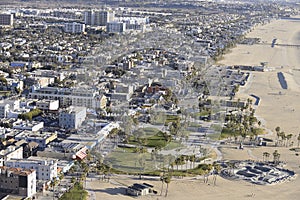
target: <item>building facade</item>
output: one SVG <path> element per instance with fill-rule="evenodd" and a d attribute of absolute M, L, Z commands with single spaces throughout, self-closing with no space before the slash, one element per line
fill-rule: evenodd
<path fill-rule="evenodd" d="M 48 111 L 54 111 L 58 110 L 59 106 L 59 101 L 57 100 L 48 100 L 42 99 L 44 100 L 40 100 L 36 102 L 36 107 L 41 110 Z"/>
<path fill-rule="evenodd" d="M 67 108 L 60 111 L 59 116 L 59 126 L 66 129 L 78 129 L 81 125 L 84 120 L 85 120 L 86 116 L 86 107 L 77 107 L 71 106 Z"/>
<path fill-rule="evenodd" d="M 36 178 L 37 180 L 50 181 L 57 177 L 57 160 L 49 158 L 43 157 L 38 157 L 32 156 L 25 160 L 21 159 L 12 159 L 8 161 L 5 162 L 5 166 L 8 167 L 13 167 L 27 169 L 35 170 L 36 172 Z"/>
<path fill-rule="evenodd" d="M 85 32 L 85 24 L 83 24 L 74 22 L 72 23 L 65 23 L 64 26 L 64 31 L 68 33 L 81 33 Z"/>
<path fill-rule="evenodd" d="M 59 104 L 60 108 L 63 108 L 71 106 L 71 105 L 76 106 L 81 106 L 94 109 L 101 108 L 102 104 L 101 101 L 103 101 L 103 95 L 100 95 L 99 92 L 93 89 L 85 88 L 62 88 L 48 87 L 44 87 L 46 88 L 42 88 L 34 90 L 29 93 L 28 98 L 37 99 L 59 100 Z"/>
<path fill-rule="evenodd" d="M 9 146 L 7 149 L 3 150 L 0 151 L 0 166 L 3 166 L 5 161 L 8 161 L 12 159 L 22 159 L 23 157 L 23 148 L 22 146 L 18 147 L 14 146 Z"/>
<path fill-rule="evenodd" d="M 110 22 L 114 21 L 115 12 L 111 10 L 88 10 L 90 11 L 86 11 L 84 15 L 84 20 L 86 25 L 97 26 L 106 26 L 108 22 Z"/>
<path fill-rule="evenodd" d="M 0 192 L 6 194 L 23 196 L 27 198 L 29 198 L 33 197 L 36 193 L 36 171 L 31 169 L 11 168 L 5 166 L 1 166 L 3 167 L 0 167 Z"/>
<path fill-rule="evenodd" d="M 122 33 L 126 31 L 126 23 L 120 22 L 108 22 L 106 28 L 108 33 Z"/>

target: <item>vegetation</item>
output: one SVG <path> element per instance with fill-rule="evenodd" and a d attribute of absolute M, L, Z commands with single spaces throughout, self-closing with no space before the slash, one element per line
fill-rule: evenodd
<path fill-rule="evenodd" d="M 41 114 L 43 112 L 39 109 L 34 109 L 29 112 L 21 114 L 18 115 L 18 118 L 25 120 L 33 121 L 32 120 L 32 118 L 37 116 Z"/>
<path fill-rule="evenodd" d="M 71 199 L 76 200 L 86 200 L 88 196 L 88 192 L 83 189 L 83 187 L 82 183 L 76 182 L 74 185 L 74 187 L 64 194 L 60 199 L 61 200 L 67 200 Z"/>
<path fill-rule="evenodd" d="M 247 136 L 251 137 L 250 138 L 250 141 L 254 141 L 257 135 L 262 134 L 264 130 L 260 128 L 260 124 L 261 124 L 254 115 L 255 111 L 252 107 L 252 100 L 248 99 L 245 106 L 241 107 L 240 106 L 238 102 L 237 105 L 237 109 L 234 113 L 232 110 L 225 118 L 226 126 L 223 128 L 220 139 L 225 138 L 229 138 L 233 137 L 236 142 L 238 138 L 238 137 L 242 137 L 242 143 Z"/>

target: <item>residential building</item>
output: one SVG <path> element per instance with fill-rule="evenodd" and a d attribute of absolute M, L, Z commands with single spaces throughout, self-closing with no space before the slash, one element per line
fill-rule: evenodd
<path fill-rule="evenodd" d="M 59 106 L 62 107 L 67 107 L 72 105 L 75 106 L 81 106 L 95 109 L 100 108 L 104 105 L 103 101 L 106 101 L 105 96 L 101 95 L 99 95 L 99 92 L 93 89 L 89 88 L 66 88 L 48 87 L 44 87 L 46 88 L 41 88 L 34 90 L 29 93 L 28 97 L 34 99 L 42 99 L 59 100 Z"/>
<path fill-rule="evenodd" d="M 4 166 L 0 167 L 0 193 L 2 193 L 12 195 L 17 195 L 22 196 L 26 198 L 32 198 L 36 193 L 36 171 L 32 169 L 11 168 L 9 167 Z"/>
<path fill-rule="evenodd" d="M 32 132 L 36 132 L 40 130 L 44 127 L 44 122 L 33 121 L 29 122 L 22 121 L 18 121 L 13 124 L 13 129 L 23 130 L 27 130 Z"/>
<path fill-rule="evenodd" d="M 84 15 L 84 20 L 86 25 L 97 26 L 106 26 L 108 22 L 110 22 L 114 21 L 115 12 L 111 10 L 103 11 L 105 10 L 88 10 L 90 11 L 86 11 Z"/>
<path fill-rule="evenodd" d="M 78 129 L 81 125 L 84 120 L 85 120 L 86 116 L 86 107 L 77 107 L 71 106 L 67 108 L 60 111 L 59 116 L 59 126 L 66 129 Z"/>
<path fill-rule="evenodd" d="M 6 162 L 5 161 L 5 166 L 10 167 L 16 167 L 26 169 L 32 169 L 36 171 L 36 178 L 37 180 L 50 181 L 57 177 L 57 160 L 55 159 L 44 157 L 40 157 L 32 156 L 25 160 L 21 159 L 12 159 Z"/>
<path fill-rule="evenodd" d="M 108 22 L 106 28 L 108 33 L 122 33 L 126 31 L 126 23 L 120 22 Z"/>
<path fill-rule="evenodd" d="M 14 18 L 13 14 L 0 14 L 0 26 L 13 26 Z"/>
<path fill-rule="evenodd" d="M 74 22 L 72 23 L 65 23 L 64 26 L 64 31 L 70 33 L 81 33 L 85 32 L 85 24 L 83 24 Z"/>
<path fill-rule="evenodd" d="M 0 153 L 0 166 L 3 166 L 5 161 L 7 161 L 15 158 L 18 159 L 22 159 L 23 157 L 23 147 L 19 146 L 21 147 L 12 146 L 12 145 L 8 147 L 4 150 L 1 150 Z"/>
<path fill-rule="evenodd" d="M 36 107 L 41 110 L 48 111 L 57 111 L 59 107 L 59 101 L 57 100 L 51 100 L 41 99 L 43 100 L 38 100 L 36 103 Z"/>
<path fill-rule="evenodd" d="M 29 131 L 25 130 L 15 136 L 15 139 L 18 140 L 24 140 L 28 142 L 34 142 L 38 143 L 39 147 L 39 149 L 43 149 L 47 147 L 48 144 L 57 138 L 57 134 L 55 131 L 54 133 L 48 132 L 40 132 L 36 133 Z"/>

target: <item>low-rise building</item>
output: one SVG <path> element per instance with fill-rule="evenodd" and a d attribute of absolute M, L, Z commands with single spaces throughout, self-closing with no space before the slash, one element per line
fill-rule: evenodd
<path fill-rule="evenodd" d="M 32 169 L 11 168 L 9 167 L 4 166 L 0 167 L 0 193 L 8 194 L 13 195 L 17 195 L 22 196 L 28 198 L 32 198 L 36 193 L 36 171 Z"/>
<path fill-rule="evenodd" d="M 55 111 L 59 109 L 59 101 L 57 100 L 50 100 L 42 99 L 44 100 L 40 100 L 36 102 L 36 107 L 41 110 L 51 111 Z"/>
<path fill-rule="evenodd" d="M 86 107 L 77 107 L 71 106 L 67 108 L 60 111 L 59 116 L 59 126 L 66 129 L 78 129 L 81 125 L 84 120 L 85 120 L 86 116 Z"/>
<path fill-rule="evenodd" d="M 44 87 L 46 88 L 42 88 L 36 89 L 29 93 L 28 97 L 34 99 L 42 99 L 59 100 L 59 106 L 62 107 L 67 107 L 72 105 L 75 106 L 83 106 L 89 108 L 97 109 L 102 107 L 103 97 L 103 95 L 101 96 L 98 91 L 95 90 L 90 88 L 64 88 L 48 87 Z"/>
<path fill-rule="evenodd" d="M 57 134 L 56 132 L 52 133 L 48 132 L 33 132 L 25 130 L 15 136 L 15 139 L 18 140 L 25 140 L 29 143 L 30 142 L 34 142 L 38 143 L 39 147 L 39 149 L 43 149 L 47 147 L 48 144 L 57 138 Z"/>
<path fill-rule="evenodd" d="M 0 166 L 3 166 L 5 161 L 7 161 L 15 158 L 18 159 L 22 159 L 23 157 L 23 148 L 22 146 L 18 147 L 14 146 L 9 146 L 7 149 L 3 150 L 0 151 Z"/>
<path fill-rule="evenodd" d="M 44 127 L 44 122 L 32 121 L 30 122 L 20 121 L 15 123 L 14 122 L 13 128 L 15 129 L 22 130 L 26 130 L 34 132 L 36 132 L 40 130 Z"/>
<path fill-rule="evenodd" d="M 36 176 L 37 180 L 51 181 L 52 180 L 57 177 L 57 160 L 49 158 L 43 157 L 38 157 L 32 156 L 25 160 L 21 159 L 12 159 L 8 161 L 5 162 L 5 166 L 10 167 L 15 167 L 27 169 L 32 169 L 36 171 Z"/>

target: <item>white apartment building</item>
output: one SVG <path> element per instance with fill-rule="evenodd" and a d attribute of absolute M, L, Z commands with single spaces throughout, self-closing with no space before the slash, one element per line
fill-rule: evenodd
<path fill-rule="evenodd" d="M 84 13 L 84 20 L 86 25 L 97 26 L 106 26 L 108 22 L 110 22 L 114 21 L 115 13 L 114 11 L 110 10 L 89 10 Z"/>
<path fill-rule="evenodd" d="M 72 105 L 75 106 L 79 106 L 96 109 L 100 108 L 104 105 L 102 103 L 101 105 L 102 97 L 97 90 L 86 88 L 64 88 L 48 87 L 44 87 L 46 88 L 41 88 L 33 91 L 29 93 L 28 98 L 37 99 L 59 100 L 59 106 L 62 107 L 67 107 Z"/>
<path fill-rule="evenodd" d="M 81 33 L 85 32 L 85 24 L 83 24 L 74 22 L 72 23 L 65 23 L 64 26 L 64 31 L 70 33 Z"/>
<path fill-rule="evenodd" d="M 32 156 L 25 160 L 21 159 L 12 159 L 8 161 L 5 162 L 5 166 L 8 167 L 13 167 L 27 169 L 31 169 L 36 170 L 36 176 L 37 180 L 51 181 L 52 180 L 57 177 L 57 160 L 50 158 Z"/>
<path fill-rule="evenodd" d="M 60 111 L 59 116 L 59 126 L 66 129 L 78 129 L 81 125 L 84 120 L 85 120 L 86 116 L 86 107 L 77 107 L 71 106 L 67 108 Z"/>
<path fill-rule="evenodd" d="M 5 166 L 1 166 L 3 167 L 0 167 L 0 193 L 2 193 L 12 195 L 17 195 L 25 197 L 26 199 L 29 198 L 31 199 L 36 193 L 36 171 L 31 169 L 29 170 L 18 168 L 10 168 Z"/>

